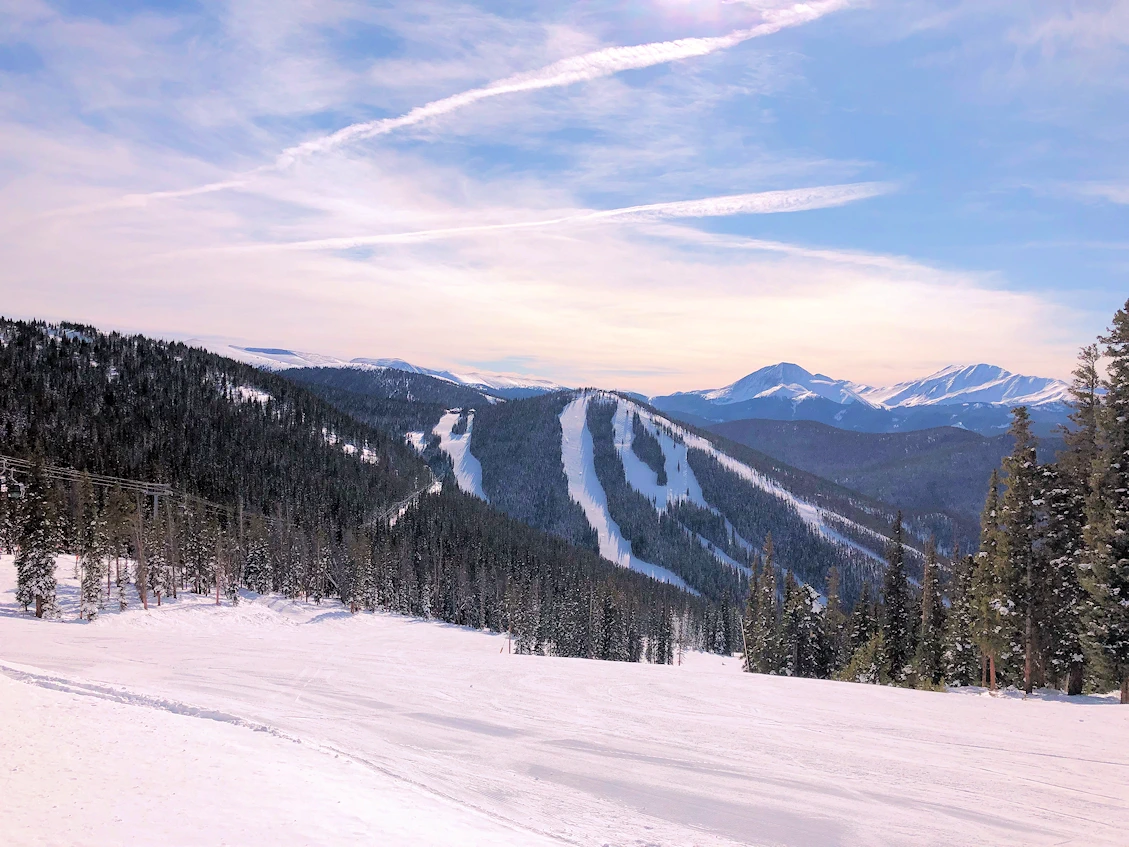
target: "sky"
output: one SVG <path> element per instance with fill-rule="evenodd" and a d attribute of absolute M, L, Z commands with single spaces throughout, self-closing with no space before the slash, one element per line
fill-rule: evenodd
<path fill-rule="evenodd" d="M 660 393 L 718 386 L 778 360 L 869 384 L 892 384 L 956 363 L 990 362 L 1021 373 L 1068 378 L 1077 349 L 1105 329 L 1129 288 L 1129 0 L 579 0 L 575 2 L 354 2 L 350 0 L 0 0 L 0 313 L 176 337 L 212 337 L 347 357 L 400 357 L 424 366 L 535 374 L 562 382 Z"/>

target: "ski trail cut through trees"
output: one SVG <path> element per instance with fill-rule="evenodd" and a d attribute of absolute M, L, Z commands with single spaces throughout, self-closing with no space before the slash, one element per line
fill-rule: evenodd
<path fill-rule="evenodd" d="M 657 580 L 674 585 L 690 593 L 697 594 L 680 577 L 663 567 L 641 560 L 632 553 L 630 542 L 623 537 L 619 527 L 611 517 L 608 508 L 606 494 L 596 474 L 593 441 L 587 426 L 587 412 L 590 395 L 583 393 L 567 405 L 560 415 L 562 434 L 561 456 L 570 498 L 580 505 L 589 523 L 597 533 L 600 554 L 617 565 L 641 572 Z"/>
<path fill-rule="evenodd" d="M 470 446 L 474 415 L 473 411 L 468 412 L 465 432 L 461 434 L 453 434 L 453 430 L 461 416 L 463 410 L 455 409 L 444 414 L 432 432 L 440 437 L 440 448 L 451 457 L 457 482 L 461 490 L 489 503 L 489 499 L 482 488 L 482 469 L 479 460 L 471 454 Z"/>

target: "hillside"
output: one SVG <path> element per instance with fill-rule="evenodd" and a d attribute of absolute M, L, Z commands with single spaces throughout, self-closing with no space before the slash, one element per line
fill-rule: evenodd
<path fill-rule="evenodd" d="M 987 492 L 989 475 L 1012 449 L 1011 439 L 1005 435 L 989 438 L 966 430 L 948 427 L 905 433 L 867 433 L 846 431 L 812 421 L 786 422 L 754 419 L 711 424 L 709 430 L 870 497 L 912 512 L 947 512 L 960 522 L 962 548 L 969 551 L 977 543 L 979 515 Z M 1040 439 L 1040 461 L 1051 461 L 1062 446 L 1061 437 Z"/>
<path fill-rule="evenodd" d="M 626 396 L 597 392 L 566 392 L 481 408 L 472 415 L 445 417 L 446 424 L 466 427 L 470 448 L 458 441 L 456 475 L 463 490 L 484 498 L 513 517 L 581 544 L 594 544 L 606 559 L 707 596 L 740 602 L 744 581 L 771 532 L 779 564 L 821 591 L 832 566 L 840 571 L 844 596 L 852 600 L 880 575 L 894 509 L 713 434 L 691 429 Z M 942 515 L 911 515 L 911 524 L 922 537 L 938 527 L 952 534 L 952 521 Z M 453 436 L 444 429 L 444 443 Z"/>
<path fill-rule="evenodd" d="M 353 419 L 281 377 L 183 344 L 99 332 L 92 327 L 1 321 L 0 332 L 0 453 L 21 456 L 37 455 L 45 462 L 97 473 L 165 482 L 188 493 L 233 507 L 241 500 L 246 509 L 268 515 L 284 509 L 299 523 L 363 523 L 373 513 L 427 484 L 431 476 L 421 461 L 400 439 Z"/>
<path fill-rule="evenodd" d="M 9 842 L 108 845 L 126 843 L 311 845 L 349 840 L 394 845 L 505 847 L 648 845 L 655 847 L 875 847 L 1122 845 L 1129 818 L 1124 774 L 1129 765 L 1129 725 L 1108 697 L 988 696 L 980 689 L 941 693 L 740 673 L 738 659 L 685 652 L 681 665 L 636 665 L 510 654 L 506 637 L 390 615 L 352 615 L 317 605 L 249 595 L 234 609 L 188 595 L 159 609 L 112 612 L 92 624 L 73 622 L 74 582 L 63 582 L 68 624 L 20 618 L 12 601 L 10 556 L 0 564 L 0 810 Z M 51 820 L 53 840 L 39 837 L 44 820 Z"/>
<path fill-rule="evenodd" d="M 448 487 L 442 491 L 425 464 L 403 439 L 349 417 L 294 382 L 185 345 L 100 333 L 91 328 L 6 321 L 0 327 L 0 453 L 80 471 L 168 483 L 173 491 L 158 502 L 122 496 L 112 485 L 96 487 L 20 471 L 27 496 L 19 501 L 0 500 L 0 546 L 27 545 L 39 556 L 63 550 L 76 557 L 92 543 L 103 556 L 135 562 L 116 569 L 116 590 L 104 562 L 90 602 L 92 614 L 109 602 L 147 603 L 188 591 L 221 594 L 236 603 L 240 589 L 336 600 L 355 611 L 383 609 L 521 636 L 523 649 L 594 658 L 666 661 L 672 616 L 678 615 L 710 649 L 729 650 L 737 637 L 732 615 L 678 590 L 620 567 Z M 42 581 L 46 615 L 52 616 L 54 575 L 46 573 Z"/>

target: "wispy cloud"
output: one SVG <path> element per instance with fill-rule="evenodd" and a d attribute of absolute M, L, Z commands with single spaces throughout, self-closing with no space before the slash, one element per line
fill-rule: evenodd
<path fill-rule="evenodd" d="M 767 214 L 793 212 L 835 207 L 885 194 L 895 189 L 888 183 L 868 182 L 721 196 L 688 201 L 678 201 L 586 212 L 542 220 L 432 229 L 407 232 L 310 240 L 279 245 L 260 245 L 257 249 L 280 247 L 288 249 L 345 249 L 386 244 L 402 244 L 470 236 L 495 231 L 545 228 L 611 221 L 649 221 L 671 219 L 717 217 L 746 214 Z"/>
<path fill-rule="evenodd" d="M 170 199 L 226 190 L 243 184 L 245 179 L 270 170 L 282 170 L 304 157 L 333 150 L 350 143 L 391 133 L 455 111 L 490 98 L 587 82 L 625 72 L 708 55 L 787 28 L 804 24 L 851 5 L 854 0 L 815 0 L 780 9 L 761 10 L 763 22 L 757 26 L 733 31 L 724 36 L 688 38 L 629 46 L 610 47 L 561 60 L 537 70 L 511 76 L 480 87 L 421 105 L 398 117 L 355 123 L 329 134 L 289 147 L 280 153 L 274 163 L 246 172 L 238 178 L 177 191 L 164 191 L 122 198 L 132 204 L 149 199 Z"/>

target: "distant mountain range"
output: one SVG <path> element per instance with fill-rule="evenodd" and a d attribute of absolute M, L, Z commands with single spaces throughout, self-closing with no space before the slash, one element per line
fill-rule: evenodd
<path fill-rule="evenodd" d="M 1068 385 L 1061 380 L 1019 375 L 991 365 L 950 366 L 928 376 L 889 387 L 874 387 L 809 372 L 796 364 L 782 363 L 761 369 L 723 388 L 684 392 L 649 398 L 654 407 L 692 423 L 707 424 L 749 419 L 788 421 L 817 421 L 840 429 L 876 433 L 911 431 L 950 426 L 995 436 L 1007 429 L 1014 406 L 1027 405 L 1038 431 L 1045 434 L 1068 419 Z"/>
<path fill-rule="evenodd" d="M 536 377 L 481 371 L 456 372 L 421 367 L 397 358 L 356 358 L 347 360 L 321 354 L 270 347 L 246 347 L 210 339 L 192 338 L 185 343 L 268 370 L 286 370 L 298 368 L 349 368 L 365 370 L 392 370 L 425 375 L 472 389 L 491 397 L 502 399 L 519 399 L 547 393 L 565 388 L 549 380 Z"/>
<path fill-rule="evenodd" d="M 922 378 L 887 387 L 877 387 L 810 372 L 794 363 L 779 363 L 758 370 L 722 388 L 698 390 L 651 397 L 632 395 L 662 411 L 692 424 L 704 426 L 736 420 L 814 421 L 849 431 L 876 433 L 908 432 L 950 426 L 994 437 L 1008 428 L 1013 407 L 1023 404 L 1029 408 L 1037 434 L 1046 435 L 1068 420 L 1068 384 L 1058 379 L 1021 375 L 990 364 L 953 365 Z M 388 371 L 429 376 L 479 393 L 493 400 L 523 399 L 569 388 L 553 381 L 534 376 L 478 371 L 454 371 L 421 367 L 397 358 L 340 358 L 282 348 L 241 346 L 212 340 L 193 339 L 188 342 L 268 370 L 323 368 Z"/>

